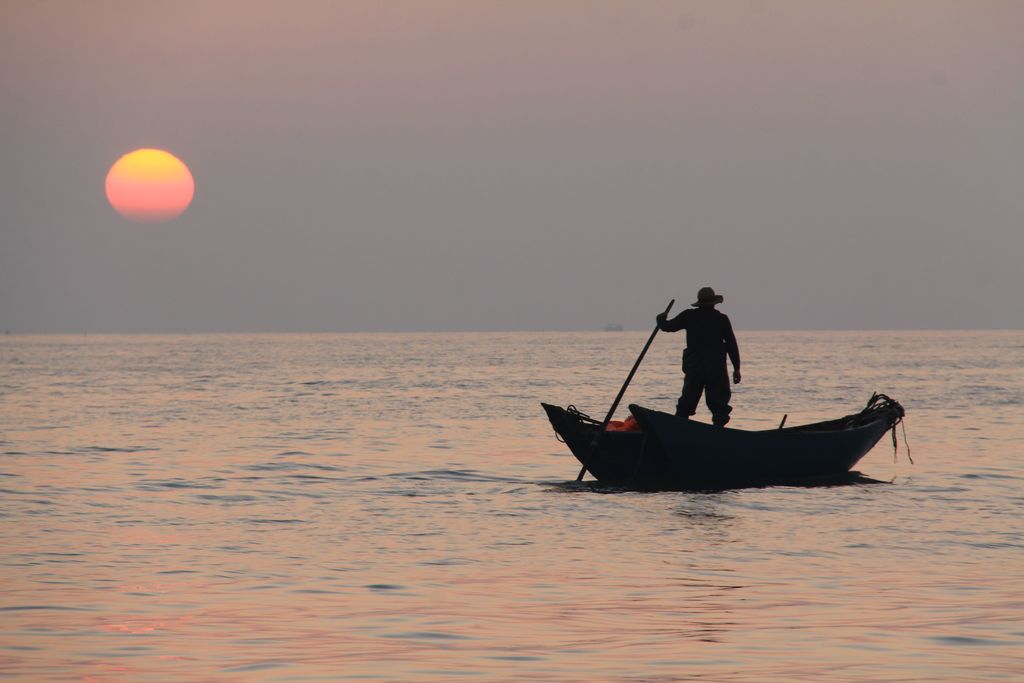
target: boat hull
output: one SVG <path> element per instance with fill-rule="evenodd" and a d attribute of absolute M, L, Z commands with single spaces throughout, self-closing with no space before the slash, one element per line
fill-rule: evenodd
<path fill-rule="evenodd" d="M 594 448 L 600 425 L 572 411 L 542 403 L 555 430 L 579 461 L 601 482 L 638 488 L 657 489 L 714 489 L 781 484 L 798 484 L 841 477 L 847 474 L 903 416 L 903 408 L 887 398 L 887 405 L 835 420 L 784 429 L 749 431 L 718 427 L 633 405 L 629 408 L 643 430 L 635 432 L 604 432 Z"/>

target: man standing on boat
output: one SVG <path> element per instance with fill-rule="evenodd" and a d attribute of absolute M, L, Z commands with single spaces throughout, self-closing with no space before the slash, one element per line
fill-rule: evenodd
<path fill-rule="evenodd" d="M 733 382 L 737 384 L 741 381 L 738 345 L 728 316 L 714 308 L 724 301 L 724 297 L 715 293 L 712 287 L 704 287 L 699 290 L 697 301 L 692 304 L 693 308 L 685 310 L 670 321 L 663 312 L 656 317 L 659 330 L 670 332 L 686 329 L 687 333 L 682 365 L 684 381 L 681 395 L 677 403 L 676 415 L 687 418 L 695 414 L 702 392 L 712 416 L 713 425 L 723 426 L 729 422 L 732 409 L 729 403 L 731 396 L 726 361 L 727 355 L 733 365 Z"/>

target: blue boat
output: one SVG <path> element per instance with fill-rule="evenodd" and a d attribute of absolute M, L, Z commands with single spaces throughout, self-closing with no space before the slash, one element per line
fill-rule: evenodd
<path fill-rule="evenodd" d="M 634 431 L 606 431 L 598 436 L 601 423 L 574 409 L 542 404 L 557 435 L 599 482 L 639 489 L 676 490 L 704 490 L 787 484 L 799 485 L 845 478 L 856 463 L 873 448 L 886 432 L 892 430 L 894 446 L 896 442 L 895 428 L 903 419 L 905 410 L 898 402 L 882 394 L 874 394 L 862 411 L 836 419 L 798 426 L 756 431 L 718 427 L 635 405 L 628 406 L 641 429 Z"/>

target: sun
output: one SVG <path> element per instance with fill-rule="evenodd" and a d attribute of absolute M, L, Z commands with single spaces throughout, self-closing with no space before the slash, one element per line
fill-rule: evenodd
<path fill-rule="evenodd" d="M 165 222 L 178 217 L 189 207 L 194 195 L 194 179 L 188 167 L 173 154 L 159 149 L 146 148 L 133 151 L 122 156 L 112 165 L 106 177 L 105 186 L 106 195 L 112 207 L 120 214 L 130 220 L 148 223 Z"/>

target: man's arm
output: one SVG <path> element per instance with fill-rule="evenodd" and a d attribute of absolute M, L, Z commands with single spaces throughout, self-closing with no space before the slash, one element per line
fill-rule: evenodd
<path fill-rule="evenodd" d="M 731 325 L 731 322 L 727 316 L 723 314 L 725 321 L 725 341 L 728 355 L 733 365 L 733 380 L 735 384 L 739 384 L 741 380 L 740 367 L 740 356 L 737 341 Z"/>
<path fill-rule="evenodd" d="M 659 329 L 665 332 L 675 332 L 686 328 L 686 323 L 684 317 L 690 310 L 684 310 L 672 319 L 667 321 L 665 313 L 658 314 L 656 318 Z"/>

